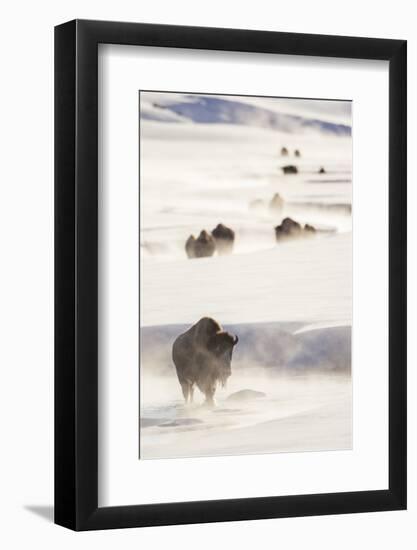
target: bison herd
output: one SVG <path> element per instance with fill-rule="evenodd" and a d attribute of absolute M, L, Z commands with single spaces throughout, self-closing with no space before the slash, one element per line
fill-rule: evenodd
<path fill-rule="evenodd" d="M 289 155 L 289 151 L 287 147 L 282 147 L 281 150 L 281 156 L 285 156 L 285 157 Z M 294 152 L 294 156 L 296 157 L 300 157 L 301 155 L 300 151 L 297 149 L 295 149 Z"/>
<path fill-rule="evenodd" d="M 190 235 L 186 241 L 185 246 L 185 251 L 188 258 L 191 259 L 210 257 L 216 253 L 220 255 L 232 254 L 235 240 L 235 231 L 220 222 L 210 233 L 203 228 L 197 237 Z M 293 219 L 286 217 L 281 223 L 274 228 L 276 240 L 278 242 L 288 239 L 293 238 L 313 236 L 317 230 L 312 226 L 308 224 L 302 225 Z M 250 210 L 258 210 L 263 209 L 267 206 L 271 215 L 280 215 L 284 207 L 284 200 L 277 192 L 272 198 L 269 203 L 265 203 L 262 199 L 255 199 L 249 203 Z M 298 174 L 298 167 L 292 163 L 281 167 L 283 174 Z M 290 153 L 288 147 L 282 147 L 280 153 L 282 157 L 288 157 Z M 293 150 L 293 156 L 297 158 L 301 158 L 301 153 L 299 149 Z M 319 167 L 318 174 L 326 174 L 324 167 Z"/>
<path fill-rule="evenodd" d="M 293 174 L 298 174 L 298 167 L 295 165 L 285 165 L 281 167 L 281 169 L 284 175 Z M 320 174 L 325 174 L 326 172 L 325 168 L 324 167 L 320 167 L 317 173 Z"/>
<path fill-rule="evenodd" d="M 186 255 L 190 259 L 209 257 L 213 256 L 216 251 L 218 255 L 232 254 L 235 240 L 235 232 L 229 227 L 220 223 L 209 233 L 203 228 L 197 238 L 191 234 L 186 241 L 185 246 Z M 309 224 L 302 225 L 291 218 L 285 217 L 281 223 L 274 228 L 276 241 L 279 242 L 289 239 L 314 236 L 317 232 L 316 228 Z M 256 199 L 249 204 L 250 209 L 264 208 L 267 204 L 271 215 L 280 215 L 284 207 L 284 200 L 279 193 L 275 193 L 268 204 L 261 199 Z"/>
<path fill-rule="evenodd" d="M 297 166 L 293 164 L 289 164 L 287 165 L 281 166 L 281 169 L 284 175 L 297 174 L 298 174 L 299 171 Z M 289 155 L 289 151 L 287 147 L 282 147 L 280 153 L 282 158 L 283 157 L 288 157 Z M 294 157 L 299 158 L 301 157 L 301 153 L 299 149 L 295 149 L 293 155 L 294 153 Z M 319 175 L 320 174 L 325 174 L 326 172 L 325 168 L 321 166 L 318 170 Z"/>
<path fill-rule="evenodd" d="M 204 394 L 207 405 L 213 406 L 216 388 L 219 383 L 224 386 L 231 373 L 231 365 L 233 349 L 238 342 L 238 337 L 225 331 L 217 321 L 208 317 L 203 317 L 194 325 L 175 339 L 172 349 L 172 357 L 186 405 L 193 402 L 194 387 L 197 387 Z M 188 258 L 192 259 L 210 257 L 216 253 L 220 255 L 232 254 L 235 241 L 235 231 L 221 222 L 210 232 L 202 229 L 197 238 L 193 235 L 189 236 L 185 244 L 185 251 Z M 316 228 L 309 224 L 303 225 L 289 217 L 285 217 L 274 229 L 276 242 L 280 242 L 289 239 L 314 236 L 317 232 Z M 261 199 L 254 199 L 249 205 L 251 209 L 263 209 L 267 207 L 272 216 L 281 216 L 284 206 L 284 200 L 279 193 L 275 193 L 268 204 Z M 281 167 L 284 174 L 298 174 L 297 166 L 290 164 Z M 284 146 L 281 150 L 281 156 L 287 157 L 290 151 Z M 300 158 L 300 152 L 297 148 L 294 152 L 294 157 Z M 321 166 L 319 173 L 324 175 L 325 171 Z"/>

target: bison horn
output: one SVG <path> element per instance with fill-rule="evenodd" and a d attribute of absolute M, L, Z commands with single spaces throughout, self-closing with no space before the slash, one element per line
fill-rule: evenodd
<path fill-rule="evenodd" d="M 237 335 L 234 337 L 233 344 L 234 346 L 238 343 L 239 339 Z"/>

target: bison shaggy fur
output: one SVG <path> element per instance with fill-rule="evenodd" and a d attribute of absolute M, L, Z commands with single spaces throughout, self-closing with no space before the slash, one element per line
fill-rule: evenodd
<path fill-rule="evenodd" d="M 207 405 L 214 405 L 214 395 L 219 382 L 224 386 L 231 373 L 231 364 L 233 348 L 238 343 L 238 338 L 223 330 L 220 324 L 212 318 L 204 317 L 185 332 L 177 337 L 173 344 L 172 356 L 183 395 L 186 403 L 193 401 L 194 385 L 205 395 Z"/>

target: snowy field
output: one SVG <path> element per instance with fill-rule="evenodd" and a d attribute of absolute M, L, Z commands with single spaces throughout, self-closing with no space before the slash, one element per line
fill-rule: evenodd
<path fill-rule="evenodd" d="M 141 236 L 141 336 L 140 441 L 141 459 L 232 454 L 349 449 L 352 444 L 351 415 L 351 309 L 352 305 L 351 226 L 351 146 L 349 105 L 332 102 L 302 102 L 255 98 L 221 98 L 220 102 L 201 97 L 141 92 L 140 134 Z M 240 338 L 232 359 L 232 373 L 226 388 L 216 390 L 216 408 L 207 409 L 197 389 L 195 404 L 185 406 L 171 356 L 172 344 L 176 337 L 204 316 L 211 316 Z M 209 232 L 220 222 L 235 230 L 235 247 L 231 255 L 188 260 L 184 247 L 186 238 L 205 229 Z M 274 229 L 286 216 L 320 230 L 315 237 L 276 243 Z M 268 204 L 276 192 L 285 200 L 282 212 L 273 212 Z M 283 175 L 282 165 L 297 165 L 298 174 Z M 283 158 L 279 152 L 285 146 L 290 154 Z M 302 156 L 294 157 L 295 148 Z"/>

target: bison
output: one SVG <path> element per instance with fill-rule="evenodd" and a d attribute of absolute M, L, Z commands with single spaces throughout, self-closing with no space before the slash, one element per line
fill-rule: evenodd
<path fill-rule="evenodd" d="M 281 150 L 281 156 L 288 156 L 289 152 L 287 148 L 286 147 L 282 147 Z"/>
<path fill-rule="evenodd" d="M 297 166 L 293 165 L 285 165 L 287 166 L 282 166 L 281 168 L 284 174 L 296 174 L 298 173 L 298 169 Z"/>
<path fill-rule="evenodd" d="M 314 235 L 316 232 L 316 228 L 313 226 L 309 224 L 305 224 L 304 228 L 304 232 L 310 235 Z"/>
<path fill-rule="evenodd" d="M 280 213 L 282 210 L 284 206 L 284 201 L 280 194 L 279 193 L 275 193 L 271 200 L 269 204 L 269 209 L 271 213 Z"/>
<path fill-rule="evenodd" d="M 300 151 L 297 149 L 294 151 L 294 156 L 296 157 L 300 157 L 301 155 Z"/>
<path fill-rule="evenodd" d="M 217 251 L 219 255 L 227 254 L 232 252 L 234 243 L 235 235 L 234 231 L 230 228 L 220 223 L 216 227 L 211 233 L 215 241 Z"/>
<path fill-rule="evenodd" d="M 209 257 L 213 255 L 216 249 L 216 244 L 214 239 L 206 230 L 202 230 L 197 240 L 192 234 L 187 240 L 185 246 L 185 250 L 188 258 L 196 258 Z"/>
<path fill-rule="evenodd" d="M 190 235 L 185 244 L 185 250 L 188 258 L 195 258 L 195 252 L 194 247 L 195 249 L 195 243 L 196 239 L 195 239 L 194 235 Z"/>
<path fill-rule="evenodd" d="M 320 167 L 320 169 L 318 171 L 319 174 L 325 174 L 326 172 L 325 168 L 324 167 Z"/>
<path fill-rule="evenodd" d="M 297 222 L 288 217 L 283 220 L 281 224 L 275 227 L 275 233 L 277 242 L 278 241 L 288 238 L 296 237 L 300 236 L 303 230 L 301 225 Z"/>
<path fill-rule="evenodd" d="M 218 382 L 224 386 L 231 373 L 231 364 L 233 348 L 238 343 L 238 337 L 224 331 L 218 322 L 211 318 L 204 317 L 184 333 L 178 336 L 173 344 L 172 355 L 178 378 L 186 404 L 193 401 L 194 388 L 195 384 L 205 396 L 206 402 L 209 406 L 214 406 L 214 396 Z"/>

